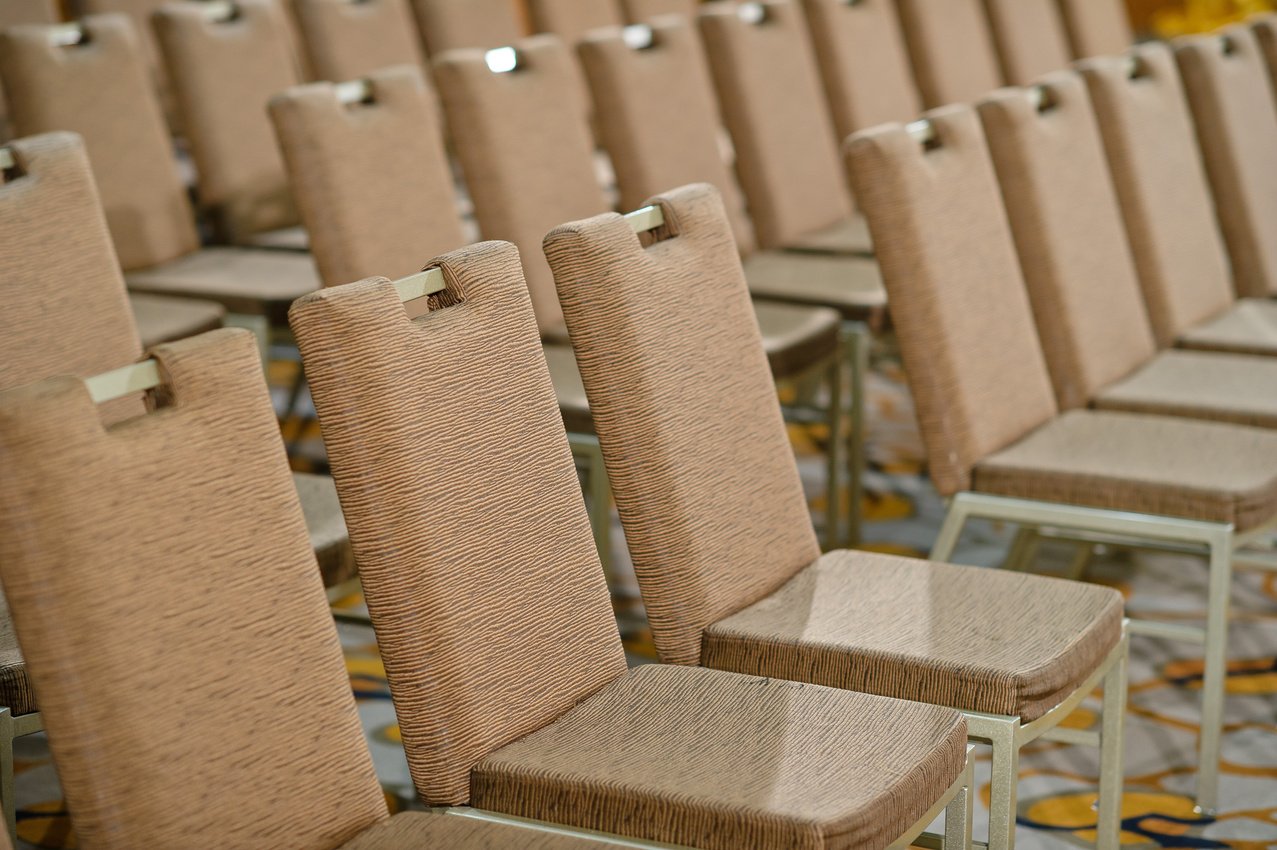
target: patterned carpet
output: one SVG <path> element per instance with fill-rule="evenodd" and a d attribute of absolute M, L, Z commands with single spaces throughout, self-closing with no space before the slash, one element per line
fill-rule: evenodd
<path fill-rule="evenodd" d="M 1195 816 L 1191 804 L 1200 664 L 1192 646 L 1138 636 L 1132 639 L 1123 844 L 1133 848 L 1238 848 L 1242 850 L 1277 847 L 1277 577 L 1242 573 L 1235 582 L 1221 812 L 1215 819 Z M 865 503 L 867 548 L 915 555 L 927 552 L 943 515 L 943 505 L 924 475 L 911 406 L 899 365 L 880 355 L 871 379 L 868 496 Z M 1021 765 L 1018 843 L 1021 848 L 1065 848 L 1090 844 L 1098 753 L 1088 749 L 1046 743 L 1026 750 Z M 1203 562 L 1192 557 L 1115 552 L 1098 557 L 1087 577 L 1122 589 L 1132 613 L 1182 621 L 1202 619 L 1206 572 Z M 392 796 L 412 796 L 389 693 L 371 629 L 357 626 L 340 627 L 352 684 L 382 781 Z M 43 735 L 16 741 L 20 847 L 75 848 Z M 614 590 L 618 615 L 632 664 L 654 660 L 651 644 L 617 523 L 614 536 L 620 578 Z M 823 492 L 820 428 L 790 429 L 816 517 L 820 515 Z M 1010 530 L 983 524 L 969 530 L 957 555 L 960 562 L 992 566 L 999 562 L 1010 540 Z M 322 456 L 317 429 L 284 423 L 300 467 L 314 464 Z M 1044 572 L 1061 571 L 1068 565 L 1070 552 L 1045 546 L 1034 569 Z M 1097 721 L 1098 699 L 1078 710 L 1068 723 L 1085 729 Z M 987 801 L 988 754 L 982 754 L 977 774 Z M 282 372 L 272 375 L 282 404 L 289 376 Z M 985 834 L 985 811 L 977 804 L 976 836 Z M 343 604 L 358 607 L 356 596 Z"/>

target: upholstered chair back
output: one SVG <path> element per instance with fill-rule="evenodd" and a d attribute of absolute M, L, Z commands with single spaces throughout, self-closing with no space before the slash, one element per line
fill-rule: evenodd
<path fill-rule="evenodd" d="M 646 23 L 660 16 L 673 15 L 680 15 L 689 20 L 695 15 L 699 4 L 699 0 L 621 0 L 620 4 L 628 23 Z"/>
<path fill-rule="evenodd" d="M 411 0 L 426 50 L 432 58 L 447 50 L 461 48 L 489 48 L 512 43 L 525 36 L 517 6 L 518 0 Z"/>
<path fill-rule="evenodd" d="M 948 104 L 973 102 L 1004 83 L 989 26 L 981 0 L 896 0 L 917 83 L 926 107 L 932 108 Z"/>
<path fill-rule="evenodd" d="M 604 457 L 660 658 L 667 663 L 698 664 L 703 628 L 769 594 L 820 555 L 726 213 L 716 190 L 702 183 L 656 197 L 666 223 L 649 238 L 639 238 L 620 215 L 608 214 L 557 228 L 546 238 L 545 249 L 553 268 Z M 689 396 L 685 389 L 690 376 L 708 391 Z"/>
<path fill-rule="evenodd" d="M 1128 14 L 1124 0 L 1059 0 L 1059 6 L 1075 59 L 1113 55 L 1124 52 L 1131 47 L 1134 39 Z"/>
<path fill-rule="evenodd" d="M 0 572 L 77 837 L 87 849 L 182 848 L 337 847 L 386 816 L 385 803 L 374 772 L 252 334 L 242 330 L 223 330 L 154 348 L 163 380 L 153 413 L 105 428 L 83 380 L 60 376 L 0 394 Z"/>
<path fill-rule="evenodd" d="M 973 465 L 1054 417 L 1058 411 L 995 175 L 975 109 L 957 104 L 927 114 L 936 140 L 923 144 L 898 124 L 858 132 L 846 148 L 853 185 L 869 221 L 898 333 L 928 457 L 931 476 L 942 495 L 969 488 Z"/>
<path fill-rule="evenodd" d="M 294 14 L 314 79 L 338 82 L 352 80 L 384 68 L 400 65 L 422 66 L 424 59 L 420 38 L 407 0 L 292 0 Z"/>
<path fill-rule="evenodd" d="M 1002 89 L 981 101 L 978 107 L 1002 194 L 1059 407 L 1064 410 L 1082 407 L 1101 389 L 1134 371 L 1155 354 L 1156 348 L 1101 139 L 1084 82 L 1075 74 L 1064 70 L 1043 78 L 1037 99 L 1031 89 Z"/>
<path fill-rule="evenodd" d="M 1003 79 L 1012 85 L 1027 85 L 1045 74 L 1065 69 L 1070 65 L 1073 57 L 1057 0 L 984 0 Z"/>
<path fill-rule="evenodd" d="M 617 0 L 526 0 L 534 33 L 552 33 L 571 48 L 589 31 L 598 28 L 622 25 L 626 23 Z"/>
<path fill-rule="evenodd" d="M 125 270 L 151 266 L 183 256 L 199 247 L 192 210 L 176 165 L 166 125 L 153 89 L 138 36 L 128 17 L 105 14 L 82 19 L 83 35 L 74 45 L 57 44 L 54 27 L 18 26 L 0 33 L 0 70 L 17 136 L 26 136 L 62 130 L 78 132 L 84 139 L 119 260 Z"/>
<path fill-rule="evenodd" d="M 402 66 L 373 73 L 368 79 L 368 98 L 345 104 L 332 83 L 316 83 L 291 89 L 271 100 L 270 111 L 297 201 L 310 236 L 312 251 L 325 286 L 337 286 L 380 273 L 400 277 L 418 271 L 425 257 L 456 248 L 465 242 L 434 100 L 418 68 Z"/>
<path fill-rule="evenodd" d="M 44 25 L 57 23 L 59 16 L 57 3 L 53 0 L 0 0 L 0 30 L 14 26 L 27 24 Z M 3 90 L 0 86 L 0 140 L 6 138 L 7 111 L 3 96 Z"/>

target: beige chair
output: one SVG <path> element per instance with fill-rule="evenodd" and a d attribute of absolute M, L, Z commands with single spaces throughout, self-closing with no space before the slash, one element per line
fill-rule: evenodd
<path fill-rule="evenodd" d="M 306 242 L 264 106 L 273 94 L 301 82 L 287 18 L 276 0 L 237 0 L 233 5 L 207 2 L 173 2 L 162 7 L 152 19 L 197 171 L 199 201 L 220 241 L 266 247 L 291 247 L 304 251 Z"/>
<path fill-rule="evenodd" d="M 1075 59 L 1119 54 L 1129 49 L 1134 41 L 1131 24 L 1124 0 L 1058 0 L 1061 14 Z"/>
<path fill-rule="evenodd" d="M 17 27 L 0 34 L 0 69 L 17 129 L 24 135 L 72 129 L 83 135 L 117 253 L 131 291 L 200 298 L 221 303 L 231 315 L 228 321 L 254 328 L 265 350 L 271 326 L 282 326 L 290 301 L 320 285 L 309 257 L 291 252 L 200 247 L 191 207 L 176 167 L 159 108 L 149 90 L 137 36 L 127 17 L 107 15 L 60 27 Z"/>
<path fill-rule="evenodd" d="M 319 80 L 340 81 L 356 79 L 383 68 L 405 64 L 421 67 L 424 61 L 423 51 L 408 0 L 291 0 L 293 12 L 313 77 Z"/>
<path fill-rule="evenodd" d="M 85 16 L 96 16 L 122 14 L 129 17 L 137 38 L 137 47 L 140 51 L 146 70 L 158 95 L 165 116 L 175 130 L 182 130 L 176 125 L 177 115 L 176 105 L 170 91 L 159 46 L 150 23 L 152 14 L 170 0 L 78 0 L 74 3 L 67 3 L 79 14 Z"/>
<path fill-rule="evenodd" d="M 1102 745 L 1100 846 L 1117 847 L 1126 656 L 1121 598 L 1113 591 L 1040 578 L 850 551 L 820 554 L 744 296 L 744 281 L 716 192 L 702 183 L 656 197 L 657 226 L 639 237 L 615 214 L 562 226 L 546 242 L 600 434 L 656 645 L 662 661 L 817 684 L 947 706 L 966 712 L 970 736 L 993 744 L 990 848 L 1013 846 L 1018 750 L 1033 739 L 1056 737 L 1053 731 L 1103 679 L 1105 694 L 1103 735 L 1084 738 Z M 686 331 L 699 327 L 716 342 L 709 348 Z M 980 637 L 974 640 L 968 624 L 979 621 Z"/>
<path fill-rule="evenodd" d="M 711 671 L 648 664 L 628 672 L 582 503 L 516 249 L 508 243 L 484 243 L 434 259 L 425 274 L 395 283 L 381 277 L 323 291 L 299 301 L 291 312 L 347 513 L 414 783 L 426 805 L 485 809 L 494 817 L 532 818 L 649 841 L 704 848 L 777 847 L 881 847 L 906 844 L 947 799 L 950 847 L 970 837 L 962 790 L 965 723 L 951 710 Z M 425 301 L 412 320 L 401 301 Z"/>
<path fill-rule="evenodd" d="M 1067 68 L 1073 59 L 1064 24 L 1057 0 L 984 0 L 987 15 L 1003 78 L 1008 83 L 1015 85 L 1027 85 L 1042 75 Z"/>
<path fill-rule="evenodd" d="M 952 501 L 931 557 L 948 560 L 968 518 L 990 518 L 1030 529 L 1057 528 L 1073 536 L 1202 553 L 1209 559 L 1208 617 L 1205 627 L 1136 620 L 1130 630 L 1205 644 L 1197 802 L 1206 811 L 1216 807 L 1227 650 L 1228 603 L 1234 552 L 1263 537 L 1277 520 L 1277 434 L 1262 429 L 1168 417 L 1080 409 L 1060 413 L 980 124 L 973 108 L 956 106 L 935 111 L 909 128 L 893 125 L 857 133 L 848 146 L 848 167 L 876 237 L 893 316 L 936 488 Z"/>
<path fill-rule="evenodd" d="M 633 24 L 648 22 L 657 17 L 668 15 L 680 15 L 688 19 L 695 15 L 699 4 L 700 0 L 621 0 L 621 4 L 626 20 Z"/>
<path fill-rule="evenodd" d="M 43 25 L 56 24 L 60 19 L 58 6 L 56 0 L 0 0 L 0 30 L 13 26 L 30 24 Z M 0 143 L 10 138 L 7 113 L 2 90 L 0 90 Z"/>
<path fill-rule="evenodd" d="M 1188 348 L 1238 353 L 1277 355 L 1277 301 L 1254 298 L 1236 300 L 1226 251 L 1216 220 L 1209 186 L 1173 54 L 1164 44 L 1151 43 L 1134 48 L 1127 56 L 1090 58 L 1078 66 L 1086 82 L 1099 125 L 1157 345 L 1179 345 Z"/>
<path fill-rule="evenodd" d="M 1143 300 L 1136 269 L 1085 83 L 1072 71 L 1048 75 L 1032 89 L 1002 89 L 981 101 L 978 107 L 1054 389 L 1058 407 L 1065 411 L 1088 405 L 1104 410 L 1182 416 L 1277 429 L 1277 359 L 1246 355 L 1176 350 L 1158 352 Z"/>
<path fill-rule="evenodd" d="M 279 847 L 356 850 L 500 847 L 575 850 L 606 844 L 417 812 L 389 817 L 360 723 L 337 635 L 329 616 L 251 335 L 226 329 L 162 347 L 140 365 L 86 380 L 62 376 L 0 394 L 0 575 L 42 704 L 51 748 L 77 839 L 91 850 L 132 850 L 139 847 L 236 848 Z M 157 413 L 104 427 L 95 401 L 146 389 Z M 112 496 L 122 490 L 132 494 L 127 503 Z"/>
<path fill-rule="evenodd" d="M 588 31 L 602 27 L 623 25 L 625 21 L 618 0 L 527 0 L 527 7 L 534 33 L 552 33 L 568 45 L 575 45 Z"/>
<path fill-rule="evenodd" d="M 896 0 L 917 83 L 926 107 L 936 107 L 946 104 L 973 101 L 1004 83 L 988 23 L 980 0 Z"/>
<path fill-rule="evenodd" d="M 1191 108 L 1225 243 L 1228 247 L 1236 290 L 1243 297 L 1267 298 L 1277 295 L 1277 194 L 1277 105 L 1260 46 L 1250 28 L 1240 25 L 1227 28 L 1217 35 L 1184 37 L 1174 42 L 1176 58 Z"/>
<path fill-rule="evenodd" d="M 525 35 L 516 0 L 411 0 L 426 52 L 432 57 L 450 49 L 463 48 L 491 48 L 516 41 Z"/>

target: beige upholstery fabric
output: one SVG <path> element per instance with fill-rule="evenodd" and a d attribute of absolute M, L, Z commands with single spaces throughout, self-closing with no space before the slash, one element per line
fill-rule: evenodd
<path fill-rule="evenodd" d="M 524 36 L 516 0 L 411 0 L 426 49 L 433 58 L 448 49 L 464 48 L 490 48 L 515 42 Z"/>
<path fill-rule="evenodd" d="M 475 805 L 529 817 L 552 816 L 579 826 L 714 850 L 737 850 L 744 847 L 833 848 L 885 847 L 921 817 L 962 770 L 966 724 L 952 711 L 823 688 L 698 669 L 645 665 L 629 672 L 553 724 L 492 754 L 475 768 Z"/>
<path fill-rule="evenodd" d="M 1072 56 L 1057 0 L 984 0 L 986 10 L 1003 78 L 1008 83 L 1015 85 L 1027 85 L 1042 75 L 1065 69 L 1071 64 Z"/>
<path fill-rule="evenodd" d="M 1267 13 L 1261 13 L 1252 16 L 1249 21 L 1252 32 L 1259 46 L 1269 72 L 1270 82 L 1277 87 L 1277 14 Z"/>
<path fill-rule="evenodd" d="M 24 136 L 60 130 L 79 132 L 84 138 L 120 263 L 127 270 L 169 261 L 198 247 L 191 209 L 173 157 L 166 128 L 148 78 L 139 39 L 127 17 L 111 15 L 83 19 L 87 41 L 66 48 L 51 44 L 47 27 L 14 27 L 0 34 L 0 68 L 17 134 Z"/>
<path fill-rule="evenodd" d="M 619 0 L 626 19 L 630 23 L 647 23 L 658 17 L 668 15 L 680 15 L 689 20 L 696 14 L 699 4 L 699 0 Z"/>
<path fill-rule="evenodd" d="M 271 95 L 300 82 L 288 29 L 289 24 L 276 0 L 241 0 L 231 20 L 209 21 L 203 7 L 194 3 L 168 3 L 155 16 L 154 27 L 170 73 L 170 81 L 197 169 L 200 203 L 211 211 L 223 238 L 237 242 L 246 241 L 252 234 L 296 224 L 298 219 L 280 156 L 264 109 Z"/>
<path fill-rule="evenodd" d="M 42 25 L 57 23 L 59 16 L 56 0 L 0 0 L 0 30 L 17 25 L 31 24 Z M 7 130 L 7 112 L 2 89 L 0 87 L 0 141 L 6 140 L 9 136 Z"/>
<path fill-rule="evenodd" d="M 301 348 L 396 707 L 413 779 L 422 798 L 431 805 L 464 803 L 471 798 L 470 769 L 495 750 L 547 724 L 624 672 L 625 664 L 607 592 L 514 248 L 506 244 L 481 243 L 430 262 L 443 270 L 449 289 L 429 300 L 433 311 L 409 321 L 392 285 L 384 278 L 323 290 L 296 303 L 290 319 Z M 475 446 L 483 446 L 482 463 L 476 463 Z"/>
<path fill-rule="evenodd" d="M 868 254 L 872 253 L 872 241 L 867 222 L 862 216 L 856 215 L 842 220 L 831 226 L 806 233 L 796 238 L 788 247 L 795 250 L 819 253 L 855 253 Z"/>
<path fill-rule="evenodd" d="M 226 313 L 225 308 L 214 302 L 188 298 L 178 298 L 132 293 L 127 297 L 141 345 L 145 349 L 163 342 L 171 342 L 221 327 Z"/>
<path fill-rule="evenodd" d="M 589 31 L 597 28 L 623 25 L 625 21 L 618 0 L 526 0 L 534 33 L 552 33 L 571 48 Z"/>
<path fill-rule="evenodd" d="M 1137 62 L 1137 77 L 1130 77 L 1125 58 L 1105 57 L 1090 59 L 1078 66 L 1087 84 L 1107 152 L 1109 164 L 1156 338 L 1160 346 L 1170 345 L 1188 329 L 1226 311 L 1234 301 L 1229 266 L 1195 132 L 1173 56 L 1164 44 L 1148 44 L 1135 47 L 1130 54 Z"/>
<path fill-rule="evenodd" d="M 1166 351 L 1135 373 L 1097 393 L 1094 403 L 1097 408 L 1190 417 L 1277 429 L 1277 360 L 1263 357 L 1190 351 Z"/>
<path fill-rule="evenodd" d="M 357 571 L 338 497 L 333 480 L 330 476 L 299 473 L 294 473 L 293 477 L 324 587 L 335 587 L 354 577 Z"/>
<path fill-rule="evenodd" d="M 598 431 L 614 435 L 602 448 L 660 658 L 669 663 L 696 664 L 701 656 L 701 632 L 707 625 L 767 595 L 820 554 L 757 333 L 714 333 L 699 320 L 703 314 L 726 315 L 723 326 L 754 328 L 750 302 L 721 202 L 710 186 L 690 186 L 658 198 L 667 220 L 657 242 L 645 249 L 620 216 L 609 214 L 554 230 L 544 244 L 552 265 Z M 697 375 L 714 375 L 731 404 L 706 406 L 687 393 L 683 379 L 690 367 Z M 637 499 L 634 491 L 638 481 L 667 495 L 659 504 Z M 658 335 L 652 317 L 674 298 L 681 309 L 667 315 Z M 748 535 L 721 523 L 722 517 L 752 517 Z M 634 420 L 651 423 L 641 430 L 621 427 Z M 726 431 L 734 436 L 729 442 L 714 438 Z"/>
<path fill-rule="evenodd" d="M 519 70 L 496 75 L 489 70 L 480 51 L 454 51 L 439 58 L 434 69 L 449 123 L 483 238 L 511 241 L 518 247 L 539 326 L 549 336 L 561 334 L 562 314 L 550 271 L 540 251 L 542 238 L 550 229 L 563 222 L 595 214 L 609 206 L 593 167 L 591 132 L 574 98 L 578 69 L 562 41 L 551 35 L 532 37 L 518 44 Z"/>
<path fill-rule="evenodd" d="M 880 312 L 886 307 L 887 300 L 882 277 L 877 264 L 870 259 L 862 258 L 772 251 L 752 254 L 743 261 L 743 267 L 750 290 L 756 296 L 794 302 L 833 307 L 848 317 L 863 317 Z"/>
<path fill-rule="evenodd" d="M 1124 0 L 1059 0 L 1059 6 L 1075 59 L 1119 54 L 1130 48 L 1134 39 Z"/>
<path fill-rule="evenodd" d="M 1000 86 L 1003 82 L 991 33 L 980 0 L 896 0 L 917 83 L 925 106 L 930 107 L 974 101 Z"/>
<path fill-rule="evenodd" d="M 306 56 L 315 79 L 339 82 L 360 78 L 380 69 L 401 65 L 423 66 L 424 56 L 408 0 L 291 0 Z"/>
<path fill-rule="evenodd" d="M 1130 373 L 1153 356 L 1156 349 L 1101 140 L 1084 83 L 1072 72 L 1061 72 L 1042 78 L 1047 107 L 1036 108 L 1027 89 L 1002 89 L 978 105 L 1047 362 L 1061 410 L 1084 406 L 1096 392 Z"/>
<path fill-rule="evenodd" d="M 758 245 L 766 249 L 783 247 L 806 233 L 835 225 L 853 213 L 837 155 L 837 147 L 801 11 L 790 0 L 768 0 L 764 21 L 754 25 L 741 19 L 734 3 L 712 3 L 703 8 L 698 19 L 724 118 L 735 145 L 738 171 L 755 226 Z"/>
<path fill-rule="evenodd" d="M 1186 332 L 1179 341 L 1182 346 L 1187 348 L 1244 354 L 1277 355 L 1277 302 L 1261 299 L 1243 299 L 1225 313 Z"/>
<path fill-rule="evenodd" d="M 1072 410 L 1015 445 L 981 461 L 974 472 L 974 489 L 992 494 L 1233 524 L 1242 532 L 1272 521 L 1277 511 L 1277 433 L 1261 429 L 1167 417 Z"/>
<path fill-rule="evenodd" d="M 862 0 L 853 4 L 842 0 L 802 0 L 836 133 L 839 142 L 857 130 L 893 121 L 906 122 L 915 119 L 922 110 L 921 99 L 915 84 L 897 14 L 892 0 Z"/>
<path fill-rule="evenodd" d="M 616 846 L 584 837 L 557 835 L 539 830 L 481 821 L 465 817 L 415 812 L 405 812 L 394 816 L 367 831 L 351 842 L 342 845 L 341 850 L 429 850 L 434 847 L 443 850 L 586 850 Z"/>
<path fill-rule="evenodd" d="M 319 283 L 311 256 L 283 251 L 250 250 L 233 248 L 207 248 L 165 264 L 125 274 L 130 290 L 168 295 L 177 295 L 207 299 L 223 304 L 229 312 L 266 316 L 273 324 L 282 322 L 292 301 L 318 288 Z"/>
<path fill-rule="evenodd" d="M 72 8 L 79 7 L 81 16 L 121 14 L 127 15 L 136 34 L 144 63 L 149 75 L 158 91 L 166 115 L 171 119 L 175 116 L 175 106 L 168 88 L 167 75 L 151 22 L 151 17 L 167 0 L 79 0 L 75 3 L 67 3 Z"/>
<path fill-rule="evenodd" d="M 270 108 L 298 202 L 311 239 L 312 251 L 325 286 L 343 285 L 378 273 L 400 278 L 419 271 L 426 259 L 465 244 L 437 113 L 419 69 L 403 67 L 375 72 L 371 77 L 372 101 L 344 106 L 331 83 L 315 83 L 276 96 Z"/>
<path fill-rule="evenodd" d="M 1029 723 L 1060 703 L 1099 667 L 1120 638 L 1124 607 L 1122 597 L 1112 589 L 1041 577 L 850 551 L 827 553 L 772 595 L 706 629 L 703 663 L 709 667 L 777 678 L 793 678 L 800 670 L 803 681 L 1023 719 Z"/>
<path fill-rule="evenodd" d="M 1175 41 L 1175 52 L 1194 118 L 1226 245 L 1230 253 L 1236 290 L 1243 296 L 1262 297 L 1277 295 L 1277 233 L 1277 112 L 1271 83 L 1255 37 L 1245 26 L 1226 28 L 1223 37 L 1185 37 Z"/>
<path fill-rule="evenodd" d="M 0 571 L 77 836 L 89 848 L 283 846 L 334 847 L 385 816 L 385 806 L 361 730 L 339 644 L 315 566 L 253 337 L 245 331 L 222 330 L 155 349 L 171 403 L 155 415 L 105 429 L 80 379 L 58 378 L 0 394 Z M 121 717 L 146 718 L 146 723 L 120 723 Z M 196 766 L 201 782 L 189 782 Z"/>
<path fill-rule="evenodd" d="M 929 114 L 939 140 L 935 149 L 925 149 L 898 125 L 861 131 L 846 149 L 854 188 L 872 228 L 929 459 L 931 476 L 943 495 L 970 487 L 970 470 L 977 461 L 1017 440 L 1056 415 L 1056 403 L 979 120 L 970 107 L 953 106 Z"/>
<path fill-rule="evenodd" d="M 14 717 L 32 713 L 39 710 L 34 691 L 27 673 L 26 664 L 20 649 L 7 604 L 0 593 L 0 707 L 8 708 Z M 0 830 L 3 834 L 7 837 L 7 830 Z"/>

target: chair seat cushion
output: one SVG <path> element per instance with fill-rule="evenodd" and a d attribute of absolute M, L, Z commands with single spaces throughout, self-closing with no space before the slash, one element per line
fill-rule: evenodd
<path fill-rule="evenodd" d="M 132 293 L 129 297 L 129 301 L 143 349 L 162 343 L 179 340 L 221 327 L 226 311 L 222 305 L 214 302 L 190 298 L 180 298 Z"/>
<path fill-rule="evenodd" d="M 259 232 L 247 235 L 242 241 L 245 246 L 256 248 L 302 252 L 308 252 L 310 248 L 309 234 L 305 227 L 300 225 Z"/>
<path fill-rule="evenodd" d="M 545 344 L 543 350 L 566 430 L 570 433 L 593 434 L 594 428 L 588 400 L 573 350 L 569 346 Z"/>
<path fill-rule="evenodd" d="M 286 323 L 288 309 L 294 300 L 319 288 L 321 284 L 310 255 L 284 251 L 214 247 L 201 250 L 160 266 L 126 272 L 126 282 L 131 291 L 201 298 L 218 302 L 230 312 L 249 315 L 265 315 L 275 324 Z"/>
<path fill-rule="evenodd" d="M 801 681 L 1033 721 L 1061 702 L 1095 672 L 1120 639 L 1124 602 L 1115 590 L 1039 576 L 852 551 L 826 553 L 767 598 L 706 628 L 701 654 L 705 667 Z"/>
<path fill-rule="evenodd" d="M 587 850 L 611 847 L 616 845 L 584 837 L 559 835 L 542 830 L 482 821 L 465 816 L 416 812 L 408 812 L 396 815 L 367 830 L 352 841 L 342 845 L 341 850 L 475 850 Z"/>
<path fill-rule="evenodd" d="M 549 726 L 490 755 L 472 770 L 472 804 L 481 808 L 656 841 L 710 848 L 772 847 L 819 848 L 884 847 L 919 820 L 961 773 L 965 758 L 965 724 L 960 715 L 946 709 L 813 686 L 688 667 L 651 665 L 632 669 Z"/>
<path fill-rule="evenodd" d="M 873 252 L 873 244 L 867 221 L 864 216 L 856 214 L 829 227 L 808 233 L 794 240 L 787 246 L 790 250 L 851 255 L 871 256 Z"/>
<path fill-rule="evenodd" d="M 1130 376 L 1104 389 L 1093 401 L 1097 409 L 1145 413 L 1202 419 L 1267 428 L 1277 428 L 1277 360 L 1253 356 L 1191 351 L 1165 351 Z"/>
<path fill-rule="evenodd" d="M 773 375 L 778 379 L 798 375 L 818 362 L 831 356 L 837 351 L 839 328 L 841 324 L 841 315 L 832 309 L 775 302 L 755 301 L 753 307 Z"/>
<path fill-rule="evenodd" d="M 1058 417 L 1015 444 L 981 461 L 974 469 L 973 489 L 990 494 L 1074 505 L 1233 524 L 1239 532 L 1257 527 L 1277 517 L 1277 434 L 1268 430 L 1170 417 L 1078 410 Z"/>
<path fill-rule="evenodd" d="M 1277 356 L 1277 301 L 1258 299 L 1243 299 L 1223 313 L 1200 325 L 1185 332 L 1178 341 L 1184 348 L 1269 356 Z"/>
<path fill-rule="evenodd" d="M 767 251 L 754 253 L 742 262 L 751 294 L 764 298 L 830 307 L 838 310 L 846 316 L 858 316 L 882 310 L 886 306 L 887 298 L 881 275 L 876 262 L 864 258 Z"/>
<path fill-rule="evenodd" d="M 328 476 L 294 472 L 293 477 L 310 537 L 325 587 L 334 587 L 354 577 L 357 571 L 343 515 L 333 479 Z"/>
<path fill-rule="evenodd" d="M 27 676 L 26 665 L 15 634 L 10 614 L 4 596 L 0 593 L 0 708 L 8 707 L 12 716 L 30 714 L 39 710 L 32 686 Z"/>

